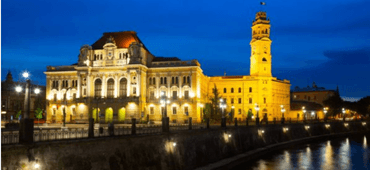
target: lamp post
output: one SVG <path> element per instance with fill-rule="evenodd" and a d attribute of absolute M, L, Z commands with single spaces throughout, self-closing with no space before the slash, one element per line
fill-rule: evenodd
<path fill-rule="evenodd" d="M 202 104 L 200 104 L 201 111 L 200 112 L 201 119 L 201 123 L 203 123 L 203 118 L 204 114 L 203 116 L 204 110 L 203 109 L 204 105 Z"/>
<path fill-rule="evenodd" d="M 311 114 L 311 122 L 315 116 L 315 111 L 312 111 Z"/>
<path fill-rule="evenodd" d="M 345 121 L 345 111 L 346 113 L 345 108 L 342 108 L 343 117 L 343 121 Z"/>
<path fill-rule="evenodd" d="M 285 120 L 284 115 L 285 110 L 284 105 L 281 105 L 281 114 L 282 112 L 281 124 L 284 124 Z"/>
<path fill-rule="evenodd" d="M 304 122 L 306 121 L 306 113 L 305 106 L 303 106 L 302 109 L 303 112 Z"/>
<path fill-rule="evenodd" d="M 171 103 L 170 102 L 170 99 L 169 101 L 167 97 L 166 97 L 164 92 L 161 93 L 161 98 L 160 102 L 163 106 L 164 104 L 164 114 L 162 116 L 162 128 L 163 132 L 169 132 L 169 118 L 167 116 L 167 104 Z"/>
<path fill-rule="evenodd" d="M 31 83 L 30 78 L 29 80 L 30 74 L 27 72 L 23 72 L 22 75 L 26 80 L 25 96 L 24 107 L 24 111 L 25 109 L 24 115 L 21 120 L 20 122 L 19 135 L 19 139 L 20 143 L 32 143 L 33 141 L 33 137 L 34 123 L 33 119 L 29 118 L 30 114 L 30 107 Z M 23 89 L 19 86 L 17 86 L 15 90 L 18 92 L 21 92 L 22 90 Z M 35 93 L 37 94 L 41 91 L 38 89 L 37 91 L 35 88 Z"/>
<path fill-rule="evenodd" d="M 323 108 L 324 118 L 324 122 L 328 121 L 327 120 L 327 108 L 325 107 Z"/>
<path fill-rule="evenodd" d="M 259 126 L 259 107 L 257 103 L 255 103 L 255 109 L 257 112 L 256 121 L 256 125 Z"/>
<path fill-rule="evenodd" d="M 221 127 L 226 127 L 226 120 L 224 111 L 226 107 L 225 101 L 222 99 L 220 99 L 220 107 L 222 110 L 222 116 L 221 123 Z"/>

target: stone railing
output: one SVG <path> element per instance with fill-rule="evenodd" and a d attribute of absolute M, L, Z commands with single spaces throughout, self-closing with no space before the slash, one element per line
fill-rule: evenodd
<path fill-rule="evenodd" d="M 36 142 L 46 141 L 63 140 L 71 139 L 88 138 L 88 128 L 68 128 L 62 129 L 64 128 L 58 129 L 54 128 L 50 129 L 44 128 L 46 129 L 35 129 L 33 135 L 33 141 Z M 2 130 L 1 135 L 1 144 L 15 144 L 19 143 L 19 130 Z M 155 134 L 162 133 L 162 125 L 145 125 L 137 124 L 135 128 L 136 134 Z M 114 135 L 117 136 L 128 135 L 132 135 L 132 126 L 115 126 L 114 129 Z M 108 127 L 103 127 L 99 128 L 94 128 L 94 137 L 103 137 L 110 136 Z M 170 124 L 170 130 L 173 131 L 189 130 L 189 124 Z M 198 129 L 205 128 L 205 126 L 201 124 L 192 124 L 192 129 Z"/>

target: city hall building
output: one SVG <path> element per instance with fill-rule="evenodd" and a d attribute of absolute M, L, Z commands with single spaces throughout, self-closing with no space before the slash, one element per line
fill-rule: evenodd
<path fill-rule="evenodd" d="M 265 12 L 258 12 L 252 25 L 251 56 L 250 75 L 238 76 L 221 76 L 211 77 L 204 75 L 200 63 L 196 60 L 183 61 L 177 58 L 155 57 L 145 46 L 134 31 L 104 33 L 102 37 L 91 45 L 85 45 L 81 47 L 77 63 L 69 66 L 48 66 L 45 73 L 47 78 L 46 93 L 47 120 L 51 122 L 62 122 L 66 113 L 66 122 L 87 122 L 88 118 L 92 117 L 98 122 L 122 122 L 132 118 L 155 121 L 160 121 L 165 111 L 171 122 L 182 123 L 190 117 L 196 122 L 200 122 L 204 105 L 209 102 L 209 96 L 212 96 L 212 90 L 216 84 L 222 97 L 226 102 L 226 112 L 233 111 L 236 118 L 245 119 L 248 112 L 256 113 L 255 106 L 258 104 L 260 117 L 267 115 L 270 120 L 282 117 L 281 106 L 288 112 L 290 107 L 290 82 L 286 80 L 280 80 L 272 76 L 271 69 L 271 55 L 270 22 Z"/>

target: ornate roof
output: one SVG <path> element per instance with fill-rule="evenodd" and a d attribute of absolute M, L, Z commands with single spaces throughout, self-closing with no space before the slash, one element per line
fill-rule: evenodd
<path fill-rule="evenodd" d="M 109 38 L 112 37 L 114 40 L 116 44 L 117 48 L 128 48 L 131 43 L 133 42 L 137 42 L 142 43 L 138 37 L 137 38 L 136 32 L 132 31 L 124 31 L 120 32 L 109 32 L 103 33 L 103 36 L 92 45 L 92 48 L 95 49 L 103 49 L 103 47 L 106 43 Z"/>

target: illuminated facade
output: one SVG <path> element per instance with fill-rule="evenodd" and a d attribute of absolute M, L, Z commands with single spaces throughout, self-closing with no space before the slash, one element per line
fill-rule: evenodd
<path fill-rule="evenodd" d="M 47 78 L 47 119 L 52 122 L 62 122 L 64 110 L 66 114 L 66 121 L 87 122 L 89 117 L 93 117 L 96 121 L 107 122 L 121 122 L 132 118 L 155 121 L 160 121 L 165 110 L 166 109 L 171 122 L 184 122 L 191 116 L 195 122 L 200 122 L 202 108 L 207 101 L 214 83 L 221 89 L 226 88 L 228 92 L 232 88 L 236 89 L 234 93 L 223 93 L 226 98 L 235 98 L 235 110 L 241 109 L 241 114 L 234 114 L 240 119 L 250 108 L 254 113 L 254 104 L 257 103 L 261 109 L 260 114 L 265 113 L 271 118 L 279 116 L 281 104 L 289 111 L 289 93 L 290 83 L 286 80 L 279 80 L 271 75 L 271 61 L 270 46 L 271 42 L 269 38 L 270 28 L 269 22 L 264 12 L 258 12 L 252 28 L 252 40 L 250 44 L 252 49 L 251 62 L 251 75 L 234 77 L 211 77 L 205 76 L 197 60 L 183 61 L 177 58 L 156 57 L 150 53 L 133 31 L 104 33 L 102 37 L 91 46 L 85 45 L 81 47 L 77 65 L 49 67 L 45 73 Z M 170 101 L 165 106 L 161 101 L 164 97 Z M 240 87 L 242 92 L 237 93 Z M 238 98 L 242 98 L 240 104 Z M 248 91 L 252 88 L 252 92 Z"/>

